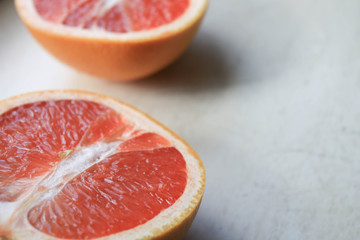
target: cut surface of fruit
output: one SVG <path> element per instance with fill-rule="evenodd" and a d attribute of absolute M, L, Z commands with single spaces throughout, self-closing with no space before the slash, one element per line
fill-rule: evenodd
<path fill-rule="evenodd" d="M 156 238 L 160 239 L 173 233 L 181 237 L 185 232 L 177 233 L 179 227 L 192 221 L 200 202 L 203 191 L 205 173 L 202 165 L 196 154 L 182 140 L 165 128 L 145 115 L 121 102 L 104 96 L 76 91 L 56 91 L 29 94 L 0 102 L 0 211 L 5 213 L 0 218 L 0 237 L 19 239 L 41 239 L 47 237 L 70 239 L 91 239 L 111 236 L 115 239 Z"/>
<path fill-rule="evenodd" d="M 189 4 L 189 0 L 140 0 L 136 1 L 130 0 L 84 0 L 34 0 L 35 7 L 38 13 L 43 19 L 56 23 L 60 23 L 67 26 L 80 27 L 86 29 L 94 29 L 98 28 L 113 32 L 126 32 L 146 30 L 170 23 L 180 16 L 184 13 Z"/>
<path fill-rule="evenodd" d="M 111 80 L 132 80 L 141 78 L 156 72 L 174 61 L 187 48 L 195 34 L 205 13 L 208 0 L 78 0 L 16 0 L 16 7 L 22 20 L 37 40 L 51 53 L 65 63 L 81 71 Z"/>

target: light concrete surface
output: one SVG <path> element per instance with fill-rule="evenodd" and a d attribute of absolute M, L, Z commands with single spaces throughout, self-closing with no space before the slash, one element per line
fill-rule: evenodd
<path fill-rule="evenodd" d="M 201 208 L 185 240 L 208 240 L 223 239 L 227 240 L 306 239 L 346 240 L 360 238 L 360 4 L 357 0 L 225 0 L 212 0 L 201 29 L 192 45 L 178 61 L 163 71 L 145 80 L 129 83 L 111 83 L 76 72 L 60 63 L 41 48 L 29 34 L 20 21 L 10 0 L 0 0 L 0 99 L 35 90 L 73 88 L 100 92 L 122 99 L 148 113 L 175 131 L 192 145 L 204 162 L 207 172 L 207 185 Z"/>

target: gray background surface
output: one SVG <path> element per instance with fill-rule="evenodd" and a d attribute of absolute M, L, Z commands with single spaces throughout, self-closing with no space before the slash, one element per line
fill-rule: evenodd
<path fill-rule="evenodd" d="M 207 172 L 207 184 L 202 206 L 185 240 L 206 239 L 246 240 L 255 239 L 359 239 L 360 233 L 360 43 L 360 0 L 304 0 L 300 1 L 278 0 L 212 0 L 202 27 L 192 45 L 178 61 L 163 71 L 145 80 L 129 83 L 111 83 L 76 72 L 54 59 L 37 44 L 21 23 L 10 0 L 1 0 L 0 5 L 0 99 L 35 90 L 72 88 L 101 92 L 121 99 L 148 113 L 169 127 L 190 143 L 203 159 Z"/>

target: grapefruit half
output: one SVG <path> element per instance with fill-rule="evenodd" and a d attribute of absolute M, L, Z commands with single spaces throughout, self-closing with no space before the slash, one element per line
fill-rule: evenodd
<path fill-rule="evenodd" d="M 16 0 L 16 7 L 21 18 L 30 31 L 42 46 L 61 61 L 79 70 L 89 74 L 112 80 L 131 80 L 145 77 L 162 69 L 176 59 L 187 47 L 193 38 L 204 15 L 208 0 Z"/>
<path fill-rule="evenodd" d="M 194 219 L 203 194 L 205 182 L 205 171 L 202 163 L 192 148 L 171 131 L 145 114 L 118 100 L 97 94 L 72 90 L 36 92 L 0 101 L 0 238 L 11 239 L 172 239 L 182 239 Z"/>

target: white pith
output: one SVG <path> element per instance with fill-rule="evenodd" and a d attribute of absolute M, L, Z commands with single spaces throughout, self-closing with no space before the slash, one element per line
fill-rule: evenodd
<path fill-rule="evenodd" d="M 168 139 L 172 145 L 178 149 L 184 157 L 187 166 L 188 182 L 182 196 L 171 206 L 149 221 L 130 230 L 128 230 L 112 235 L 103 237 L 98 239 L 144 239 L 153 237 L 167 229 L 173 224 L 180 220 L 185 218 L 184 214 L 184 210 L 194 209 L 200 200 L 197 196 L 202 193 L 204 181 L 204 172 L 200 162 L 196 158 L 191 149 L 180 140 L 176 138 L 173 134 L 143 114 L 122 103 L 110 98 L 100 96 L 96 98 L 91 94 L 67 91 L 57 91 L 55 92 L 48 92 L 25 95 L 0 104 L 0 114 L 11 108 L 27 103 L 44 100 L 71 99 L 80 99 L 94 101 L 108 106 L 124 116 L 132 123 L 144 130 L 156 133 Z M 21 202 L 9 203 L 4 203 L 0 202 L 0 209 L 2 213 L 8 213 L 8 218 L 17 208 L 18 219 L 10 226 L 14 239 L 56 239 L 33 228 L 28 222 L 26 218 L 27 211 L 34 203 Z M 77 160 L 73 163 L 67 163 L 59 164 L 59 169 L 63 171 L 67 169 L 78 168 L 82 164 L 86 164 L 80 168 L 84 169 L 101 160 L 106 155 L 113 151 L 114 147 L 117 143 L 113 143 L 113 146 L 109 146 L 105 148 L 100 144 L 94 145 L 89 148 L 81 150 L 68 158 Z M 86 158 L 78 158 L 78 154 L 83 155 L 87 152 L 91 156 L 99 156 L 95 160 L 90 157 Z M 82 170 L 78 169 L 72 173 L 74 175 Z M 58 182 L 49 183 L 51 187 Z M 1 221 L 3 221 L 6 214 L 2 215 Z M 61 173 L 58 179 L 61 180 Z"/>
<path fill-rule="evenodd" d="M 77 150 L 68 157 L 59 163 L 48 176 L 39 183 L 38 186 L 47 189 L 41 193 L 41 197 L 33 204 L 35 204 L 41 201 L 52 197 L 58 193 L 62 189 L 64 185 L 76 176 L 93 165 L 101 161 L 108 156 L 110 156 L 116 149 L 120 142 L 108 143 L 104 143 L 100 142 L 87 147 L 83 147 Z"/>
<path fill-rule="evenodd" d="M 20 15 L 24 22 L 35 28 L 51 33 L 64 36 L 85 38 L 94 39 L 102 39 L 118 41 L 133 41 L 151 39 L 181 31 L 199 18 L 204 13 L 208 0 L 190 0 L 190 3 L 184 14 L 170 23 L 151 29 L 137 32 L 117 33 L 109 32 L 99 28 L 84 29 L 76 27 L 71 27 L 56 23 L 53 23 L 45 20 L 40 17 L 35 8 L 32 0 L 16 0 L 16 5 L 19 11 Z M 107 7 L 113 6 L 114 2 L 113 0 L 106 0 Z"/>
<path fill-rule="evenodd" d="M 107 10 L 110 9 L 117 4 L 123 2 L 123 0 L 105 0 L 104 3 L 105 3 L 104 8 L 105 9 Z"/>

